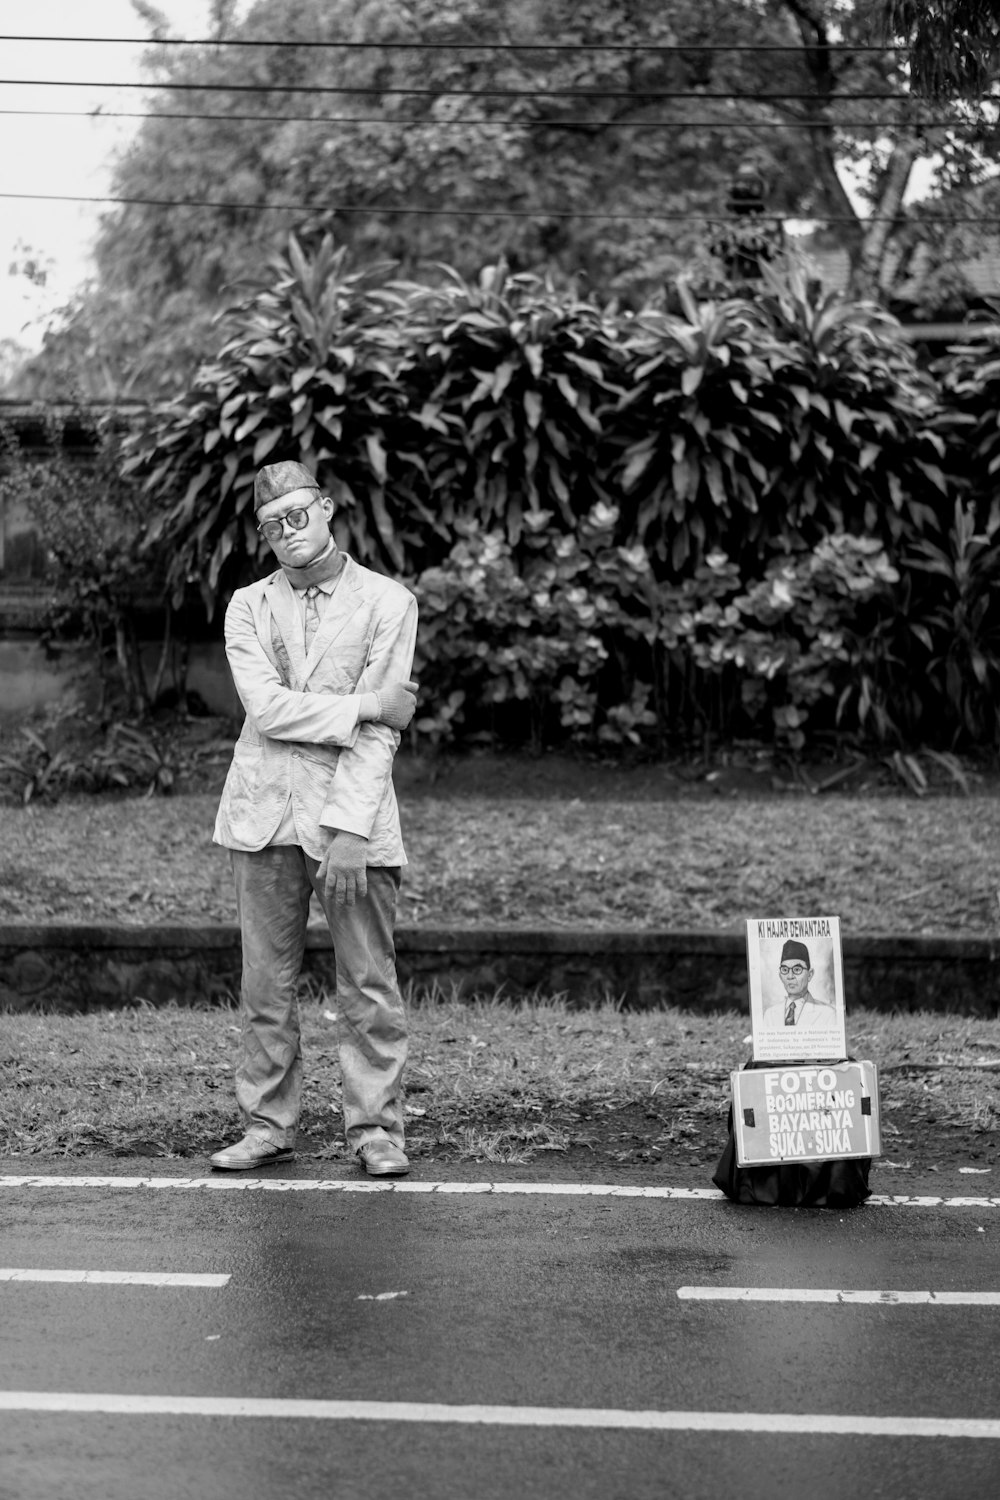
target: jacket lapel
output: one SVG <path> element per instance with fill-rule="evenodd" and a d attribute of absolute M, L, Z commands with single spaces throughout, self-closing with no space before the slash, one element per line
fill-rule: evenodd
<path fill-rule="evenodd" d="M 302 619 L 292 586 L 280 569 L 270 577 L 267 595 L 273 621 L 284 644 L 294 675 L 294 681 L 289 685 L 300 691 L 307 674 Z"/>

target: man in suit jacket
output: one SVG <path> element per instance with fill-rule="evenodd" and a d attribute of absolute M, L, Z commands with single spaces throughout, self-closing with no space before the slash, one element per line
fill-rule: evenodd
<path fill-rule="evenodd" d="M 784 944 L 780 958 L 779 975 L 786 997 L 780 1002 L 783 1015 L 782 1025 L 790 1027 L 794 1026 L 802 1030 L 826 1029 L 837 1025 L 837 1013 L 835 1005 L 830 1001 L 812 995 L 810 987 L 814 974 L 808 947 L 800 941 L 789 938 Z M 773 1015 L 778 1007 L 776 1002 L 765 1009 L 765 1017 L 770 1025 L 778 1024 Z"/>
<path fill-rule="evenodd" d="M 410 682 L 417 618 L 416 599 L 401 585 L 361 566 L 337 548 L 329 528 L 335 507 L 306 467 L 289 460 L 264 467 L 255 478 L 257 524 L 281 566 L 267 577 L 235 592 L 224 620 L 227 658 L 246 716 L 222 795 L 213 839 L 230 850 L 243 947 L 242 1030 L 235 1093 L 247 1127 L 244 1139 L 210 1157 L 221 1170 L 249 1170 L 292 1157 L 298 1121 L 302 1078 L 297 998 L 311 894 L 318 895 L 335 945 L 339 1050 L 346 1140 L 370 1175 L 406 1173 L 400 1088 L 407 1047 L 407 1024 L 395 973 L 394 924 L 401 865 L 406 864 L 392 779 L 393 757 L 415 707 L 416 684 Z"/>

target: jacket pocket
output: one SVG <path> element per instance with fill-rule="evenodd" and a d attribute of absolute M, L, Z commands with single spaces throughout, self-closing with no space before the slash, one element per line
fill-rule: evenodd
<path fill-rule="evenodd" d="M 227 779 L 231 793 L 239 796 L 254 797 L 260 784 L 261 776 L 262 751 L 260 743 L 253 744 L 240 739 L 234 746 L 233 758 Z"/>

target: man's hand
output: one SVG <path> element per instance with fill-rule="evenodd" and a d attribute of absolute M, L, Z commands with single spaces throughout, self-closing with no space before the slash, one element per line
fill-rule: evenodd
<path fill-rule="evenodd" d="M 380 709 L 377 721 L 385 724 L 394 730 L 402 731 L 409 725 L 416 708 L 416 694 L 418 690 L 418 683 L 410 681 L 403 683 L 391 683 L 378 690 Z"/>
<path fill-rule="evenodd" d="M 353 907 L 357 898 L 365 896 L 367 891 L 366 867 L 367 841 L 363 836 L 345 831 L 337 831 L 317 870 L 317 879 L 324 893 L 326 901 Z"/>

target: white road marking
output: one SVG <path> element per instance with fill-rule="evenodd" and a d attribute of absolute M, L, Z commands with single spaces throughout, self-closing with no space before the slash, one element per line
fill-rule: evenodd
<path fill-rule="evenodd" d="M 873 1195 L 867 1201 L 865 1206 L 959 1207 L 977 1207 L 981 1208 L 1000 1207 L 1000 1197 L 984 1197 L 956 1196 L 947 1198 L 934 1195 L 922 1196 L 898 1195 Z"/>
<path fill-rule="evenodd" d="M 166 1415 L 265 1419 L 270 1418 L 425 1423 L 519 1427 L 592 1428 L 657 1431 L 748 1432 L 813 1436 L 817 1434 L 889 1437 L 1000 1439 L 1000 1420 L 983 1418 L 887 1417 L 848 1415 L 641 1410 L 481 1405 L 450 1405 L 434 1403 L 165 1396 L 112 1394 L 0 1391 L 0 1411 L 33 1411 L 77 1414 Z"/>
<path fill-rule="evenodd" d="M 531 1182 L 475 1182 L 351 1179 L 276 1179 L 272 1177 L 233 1177 L 220 1174 L 207 1177 L 30 1176 L 0 1175 L 0 1188 L 95 1188 L 189 1190 L 233 1190 L 275 1192 L 307 1192 L 314 1191 L 356 1193 L 391 1192 L 403 1194 L 557 1196 L 635 1198 L 692 1202 L 723 1203 L 726 1197 L 715 1188 L 687 1188 L 662 1185 L 639 1186 L 610 1184 Z M 983 1209 L 1000 1207 L 1000 1197 L 872 1195 L 863 1207 L 973 1207 Z"/>
<path fill-rule="evenodd" d="M 679 1299 L 696 1301 L 821 1303 L 891 1305 L 901 1304 L 955 1306 L 1000 1306 L 1000 1292 L 937 1292 L 926 1290 L 858 1290 L 846 1289 L 683 1286 L 676 1291 Z"/>
<path fill-rule="evenodd" d="M 140 1272 L 64 1269 L 0 1268 L 0 1281 L 21 1282 L 43 1282 L 133 1285 L 164 1287 L 223 1287 L 230 1281 L 230 1274 Z"/>
<path fill-rule="evenodd" d="M 276 1179 L 272 1177 L 235 1177 L 215 1174 L 206 1178 L 43 1176 L 0 1176 L 0 1188 L 35 1187 L 71 1188 L 80 1186 L 104 1188 L 196 1189 L 288 1192 L 327 1191 L 351 1193 L 391 1192 L 409 1194 L 481 1195 L 504 1194 L 543 1196 L 647 1197 L 693 1201 L 724 1201 L 724 1195 L 716 1189 L 687 1188 L 660 1186 L 643 1187 L 608 1184 L 426 1181 L 390 1179 Z"/>

